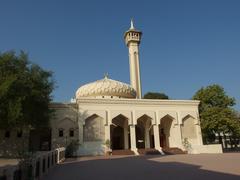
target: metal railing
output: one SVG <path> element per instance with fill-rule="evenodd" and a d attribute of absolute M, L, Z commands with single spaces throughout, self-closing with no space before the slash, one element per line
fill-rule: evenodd
<path fill-rule="evenodd" d="M 23 180 L 28 179 L 35 180 L 40 178 L 49 172 L 49 170 L 57 164 L 64 161 L 65 159 L 65 148 L 60 148 L 50 151 L 41 151 L 36 153 L 33 159 L 24 166 L 20 165 L 17 165 L 0 169 L 0 180 Z"/>

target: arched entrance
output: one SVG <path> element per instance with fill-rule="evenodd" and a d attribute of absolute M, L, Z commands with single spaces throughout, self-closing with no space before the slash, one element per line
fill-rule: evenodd
<path fill-rule="evenodd" d="M 138 117 L 136 128 L 136 145 L 138 149 L 149 148 L 154 148 L 154 138 L 153 129 L 150 116 L 144 115 L 139 118 Z"/>
<path fill-rule="evenodd" d="M 111 148 L 112 150 L 116 150 L 129 149 L 129 137 L 130 139 L 129 133 L 128 120 L 125 116 L 121 115 L 118 115 L 118 116 L 113 119 L 112 118 L 111 131 Z"/>
<path fill-rule="evenodd" d="M 163 148 L 169 148 L 171 145 L 171 130 L 173 122 L 173 118 L 171 116 L 167 115 L 165 116 L 161 119 L 161 121 L 159 126 L 159 130 L 160 146 Z"/>

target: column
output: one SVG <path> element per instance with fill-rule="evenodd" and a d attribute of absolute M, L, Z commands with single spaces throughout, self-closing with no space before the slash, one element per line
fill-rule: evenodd
<path fill-rule="evenodd" d="M 150 143 L 149 130 L 150 127 L 146 126 L 145 129 L 145 149 L 148 148 L 150 148 Z"/>
<path fill-rule="evenodd" d="M 107 110 L 105 126 L 105 140 L 104 144 L 105 143 L 108 141 L 109 144 L 106 144 L 105 151 L 107 151 L 111 149 L 111 134 L 110 130 L 111 132 L 111 126 L 110 128 L 111 124 L 111 117 L 110 112 L 111 111 Z M 110 147 L 107 147 L 108 146 Z"/>
<path fill-rule="evenodd" d="M 105 125 L 105 143 L 108 139 L 110 141 L 111 140 L 110 133 L 110 125 L 108 124 L 109 125 Z"/>
<path fill-rule="evenodd" d="M 179 148 L 183 149 L 184 148 L 183 145 L 182 130 L 181 126 L 182 124 L 182 120 L 180 114 L 180 112 L 177 112 L 177 123 L 175 125 L 176 130 L 177 128 L 176 132 L 179 134 L 175 137 L 179 140 L 177 140 L 179 145 L 178 144 Z"/>
<path fill-rule="evenodd" d="M 159 128 L 158 124 L 154 124 L 156 125 L 153 125 L 154 137 L 154 141 L 155 149 L 157 150 L 161 150 L 162 148 L 160 146 L 160 140 L 159 136 L 160 138 L 159 133 Z"/>
<path fill-rule="evenodd" d="M 85 119 L 81 119 L 79 116 L 78 123 L 79 137 L 79 143 L 82 144 L 83 144 L 83 128 L 85 121 L 84 123 Z"/>
<path fill-rule="evenodd" d="M 199 145 L 203 145 L 202 135 L 200 123 L 200 121 L 198 118 L 198 124 L 194 125 L 196 126 L 197 134 L 198 141 Z"/>
<path fill-rule="evenodd" d="M 130 126 L 130 132 L 131 146 L 131 150 L 135 152 L 136 150 L 137 152 L 136 143 L 136 134 L 135 125 L 133 124 L 131 125 Z"/>
<path fill-rule="evenodd" d="M 160 121 L 158 112 L 156 110 L 155 115 L 155 124 L 153 125 L 154 139 L 155 149 L 159 150 L 163 149 L 160 147 L 160 140 L 159 127 Z"/>
<path fill-rule="evenodd" d="M 131 118 L 131 122 L 129 127 L 130 129 L 130 136 L 131 150 L 134 151 L 135 154 L 138 154 L 136 144 L 136 119 L 135 112 L 133 109 L 131 116 L 132 114 Z"/>
<path fill-rule="evenodd" d="M 182 149 L 183 147 L 182 141 L 183 143 L 181 128 L 181 123 L 180 125 L 179 123 L 175 125 L 176 131 L 177 133 L 176 138 L 178 143 L 178 147 Z"/>
<path fill-rule="evenodd" d="M 129 143 L 128 140 L 129 142 L 128 133 L 128 121 L 125 121 L 124 128 L 124 149 L 129 149 Z"/>

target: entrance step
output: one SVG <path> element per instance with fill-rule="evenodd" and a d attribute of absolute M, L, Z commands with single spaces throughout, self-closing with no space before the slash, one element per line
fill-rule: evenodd
<path fill-rule="evenodd" d="M 162 151 L 167 155 L 182 154 L 187 154 L 187 152 L 182 150 L 182 149 L 175 147 L 168 148 L 164 147 L 166 148 L 162 148 Z"/>
<path fill-rule="evenodd" d="M 139 156 L 140 155 L 160 155 L 161 153 L 157 150 L 153 148 L 148 148 L 144 149 L 138 149 Z"/>
<path fill-rule="evenodd" d="M 135 155 L 133 151 L 129 149 L 125 149 L 127 150 L 114 150 L 112 151 L 112 155 Z"/>

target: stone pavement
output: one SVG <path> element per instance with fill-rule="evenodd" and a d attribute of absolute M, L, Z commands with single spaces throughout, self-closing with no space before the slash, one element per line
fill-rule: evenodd
<path fill-rule="evenodd" d="M 7 176 L 8 178 L 12 177 L 13 173 L 18 167 L 18 160 L 16 159 L 10 159 L 0 158 L 0 180 L 2 176 Z"/>
<path fill-rule="evenodd" d="M 157 180 L 161 179 L 172 180 L 234 180 L 240 180 L 240 153 L 227 153 L 225 154 L 211 154 L 189 155 L 177 155 L 161 156 L 157 155 L 153 156 L 123 156 L 101 157 L 85 157 L 77 159 L 70 159 L 50 170 L 49 174 L 42 179 L 45 180 L 115 180 Z"/>
<path fill-rule="evenodd" d="M 0 158 L 0 168 L 2 168 L 6 166 L 14 166 L 18 164 L 18 160 L 16 159 L 12 159 Z"/>

